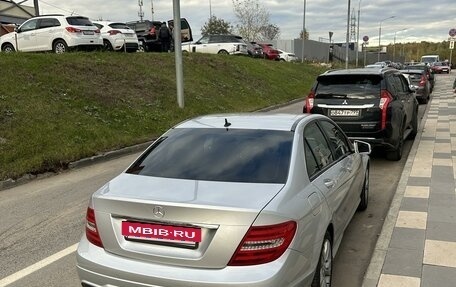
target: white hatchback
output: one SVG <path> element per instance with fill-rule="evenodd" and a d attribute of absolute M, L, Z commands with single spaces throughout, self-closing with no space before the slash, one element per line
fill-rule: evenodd
<path fill-rule="evenodd" d="M 18 51 L 25 52 L 52 51 L 56 53 L 62 53 L 67 52 L 69 48 L 77 48 L 100 49 L 103 47 L 103 40 L 101 36 L 100 31 L 87 17 L 79 16 L 47 15 L 32 18 L 26 21 L 14 32 L 9 33 L 0 37 L 0 47 L 3 52 L 11 52 Z"/>
<path fill-rule="evenodd" d="M 119 51 L 136 52 L 138 49 L 138 39 L 136 34 L 134 30 L 133 30 L 124 23 L 116 22 L 101 21 L 97 21 L 92 23 L 100 29 L 103 40 L 104 50 L 109 51 Z"/>

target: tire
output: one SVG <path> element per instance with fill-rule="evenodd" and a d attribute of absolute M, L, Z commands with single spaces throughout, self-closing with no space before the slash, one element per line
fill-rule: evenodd
<path fill-rule="evenodd" d="M 416 136 L 418 132 L 418 120 L 417 111 L 415 110 L 411 124 L 412 132 L 410 133 L 408 138 L 410 139 L 414 139 Z"/>
<path fill-rule="evenodd" d="M 357 209 L 358 211 L 362 211 L 366 210 L 368 206 L 369 192 L 369 166 L 366 170 L 365 177 L 361 194 L 360 196 L 361 200 L 359 204 Z"/>
<path fill-rule="evenodd" d="M 109 40 L 105 40 L 107 39 L 103 40 L 103 50 L 106 51 L 113 51 L 113 49 L 112 45 Z"/>
<path fill-rule="evenodd" d="M 332 265 L 333 261 L 332 250 L 332 246 L 331 237 L 328 231 L 326 231 L 321 250 L 317 266 L 311 287 L 330 287 L 332 282 Z"/>
<path fill-rule="evenodd" d="M 219 52 L 218 50 L 218 54 L 225 55 L 229 55 L 228 51 L 224 50 L 220 50 Z"/>
<path fill-rule="evenodd" d="M 68 47 L 64 40 L 56 40 L 53 45 L 53 52 L 57 54 L 66 53 L 68 51 Z"/>
<path fill-rule="evenodd" d="M 139 41 L 138 50 L 138 52 L 144 52 L 146 51 L 145 44 L 143 41 Z"/>
<path fill-rule="evenodd" d="M 396 148 L 392 150 L 387 150 L 386 153 L 386 159 L 392 161 L 399 161 L 402 157 L 404 141 L 403 135 L 404 133 L 404 129 L 403 127 L 399 136 L 399 140 L 398 144 Z"/>
<path fill-rule="evenodd" d="M 12 44 L 8 43 L 7 43 L 2 47 L 2 51 L 6 53 L 10 53 L 15 52 L 15 50 Z"/>

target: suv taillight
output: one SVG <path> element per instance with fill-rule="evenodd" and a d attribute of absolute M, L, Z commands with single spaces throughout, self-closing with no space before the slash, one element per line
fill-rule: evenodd
<path fill-rule="evenodd" d="M 99 247 L 103 247 L 103 245 L 97 229 L 96 221 L 95 216 L 94 209 L 89 206 L 87 210 L 86 217 L 86 236 L 89 242 Z"/>
<path fill-rule="evenodd" d="M 155 36 L 154 35 L 156 34 L 156 28 L 153 26 L 149 31 L 149 35 Z"/>
<path fill-rule="evenodd" d="M 69 26 L 71 27 L 67 27 L 65 28 L 68 32 L 73 33 L 80 33 L 83 31 L 77 28 L 73 27 Z"/>
<path fill-rule="evenodd" d="M 274 261 L 278 258 L 285 252 L 292 240 L 295 234 L 297 225 L 293 220 L 279 224 L 266 226 L 251 226 L 228 264 L 230 266 L 242 266 L 262 264 Z"/>
<path fill-rule="evenodd" d="M 108 31 L 108 34 L 112 36 L 114 35 L 121 34 L 121 31 L 117 30 L 112 30 Z"/>
<path fill-rule="evenodd" d="M 310 113 L 313 107 L 314 103 L 315 96 L 315 92 L 313 91 L 311 91 L 305 101 L 305 105 L 304 108 L 305 108 L 304 112 L 306 113 Z"/>
<path fill-rule="evenodd" d="M 100 34 L 101 33 L 100 29 L 96 29 L 94 32 L 97 34 Z"/>
<path fill-rule="evenodd" d="M 427 80 L 426 76 L 422 75 L 419 83 L 419 86 L 425 86 L 425 84 Z"/>
<path fill-rule="evenodd" d="M 392 101 L 392 97 L 390 93 L 386 90 L 382 90 L 381 93 L 379 107 L 381 111 L 381 129 L 385 129 L 386 127 L 387 115 L 387 111 L 389 103 Z"/>

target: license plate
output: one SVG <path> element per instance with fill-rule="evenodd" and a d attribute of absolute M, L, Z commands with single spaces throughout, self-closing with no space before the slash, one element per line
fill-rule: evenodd
<path fill-rule="evenodd" d="M 155 240 L 177 242 L 189 242 L 196 243 L 201 242 L 201 229 L 199 228 L 179 226 L 166 225 L 134 222 L 122 221 L 122 235 L 128 238 L 137 239 Z"/>
<path fill-rule="evenodd" d="M 83 31 L 83 34 L 86 35 L 94 35 L 94 31 Z"/>
<path fill-rule="evenodd" d="M 330 110 L 330 116 L 343 116 L 352 117 L 359 116 L 360 111 L 358 110 L 353 110 L 349 109 L 351 110 Z"/>

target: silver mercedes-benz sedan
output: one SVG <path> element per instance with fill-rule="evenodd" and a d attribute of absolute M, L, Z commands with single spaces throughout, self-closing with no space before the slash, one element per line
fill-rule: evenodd
<path fill-rule="evenodd" d="M 87 210 L 85 234 L 81 240 L 77 252 L 77 268 L 83 286 L 127 287 L 164 286 L 170 287 L 209 286 L 268 286 L 272 287 L 295 286 L 331 286 L 332 262 L 346 228 L 355 211 L 367 209 L 369 185 L 369 144 L 356 141 L 352 144 L 338 126 L 327 117 L 320 115 L 256 114 L 232 114 L 203 116 L 186 121 L 172 128 L 159 138 L 128 168 L 93 194 Z"/>

